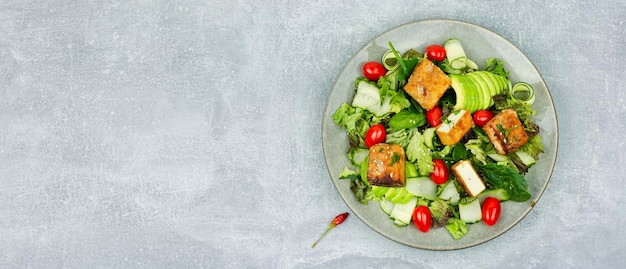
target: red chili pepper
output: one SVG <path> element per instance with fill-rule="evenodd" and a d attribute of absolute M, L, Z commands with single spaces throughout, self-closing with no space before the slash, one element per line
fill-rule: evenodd
<path fill-rule="evenodd" d="M 336 226 L 340 224 L 345 221 L 349 214 L 350 213 L 346 212 L 336 216 L 330 224 L 326 231 L 320 237 L 312 246 L 313 249 L 319 241 L 332 229 Z"/>

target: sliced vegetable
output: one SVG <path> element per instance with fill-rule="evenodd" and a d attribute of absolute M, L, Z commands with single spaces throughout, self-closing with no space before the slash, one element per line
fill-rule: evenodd
<path fill-rule="evenodd" d="M 381 209 L 388 215 L 390 215 L 392 210 L 395 205 L 394 203 L 384 198 L 380 201 L 380 203 Z"/>
<path fill-rule="evenodd" d="M 482 218 L 482 214 L 480 202 L 478 199 L 466 197 L 468 198 L 462 198 L 459 204 L 459 211 L 460 219 L 469 224 L 475 223 L 479 222 Z"/>
<path fill-rule="evenodd" d="M 392 71 L 396 70 L 400 65 L 398 60 L 392 50 L 388 50 L 384 55 L 383 53 L 382 62 L 383 65 L 387 70 Z"/>
<path fill-rule="evenodd" d="M 441 199 L 448 200 L 452 205 L 456 205 L 459 203 L 460 199 L 460 194 L 457 189 L 455 185 L 454 181 L 449 181 L 444 187 L 438 197 Z"/>
<path fill-rule="evenodd" d="M 426 199 L 433 200 L 437 197 L 437 186 L 430 178 L 426 177 L 415 177 L 413 178 L 407 178 L 405 185 L 406 191 L 410 193 L 415 196 L 421 197 Z"/>
<path fill-rule="evenodd" d="M 458 70 L 466 68 L 467 64 L 467 58 L 464 50 L 460 41 L 455 38 L 451 38 L 444 43 L 444 47 L 447 55 L 447 58 L 450 63 L 451 67 Z"/>
<path fill-rule="evenodd" d="M 416 207 L 417 202 L 417 198 L 413 197 L 411 200 L 404 204 L 396 203 L 395 204 L 390 214 L 390 218 L 393 219 L 395 224 L 399 226 L 404 226 L 409 224 L 411 220 L 414 208 Z"/>
<path fill-rule="evenodd" d="M 535 100 L 535 96 L 533 87 L 529 84 L 525 82 L 518 82 L 513 85 L 511 92 L 510 90 L 510 93 L 512 98 L 521 102 L 531 105 L 533 104 Z"/>
<path fill-rule="evenodd" d="M 506 190 L 500 188 L 496 189 L 493 189 L 487 190 L 478 195 L 478 199 L 482 204 L 487 197 L 492 197 L 497 199 L 500 201 L 505 201 L 510 199 L 510 195 L 509 194 Z"/>

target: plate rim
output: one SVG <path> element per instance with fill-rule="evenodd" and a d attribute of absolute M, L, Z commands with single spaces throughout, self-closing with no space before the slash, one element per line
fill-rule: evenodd
<path fill-rule="evenodd" d="M 530 212 L 538 202 L 542 196 L 551 180 L 558 157 L 558 143 L 559 139 L 558 122 L 558 115 L 551 92 L 542 74 L 533 62 L 526 54 L 510 41 L 499 34 L 483 26 L 465 21 L 449 19 L 427 19 L 408 22 L 393 27 L 375 36 L 367 41 L 354 53 L 344 63 L 341 69 L 333 81 L 325 103 L 321 130 L 323 151 L 326 167 L 336 191 L 338 192 L 343 201 L 354 214 L 371 229 L 388 239 L 406 246 L 427 250 L 442 250 L 446 251 L 463 249 L 473 247 L 490 241 L 506 233 L 519 224 Z M 490 236 L 479 242 L 466 244 L 455 247 L 426 247 L 414 245 L 407 242 L 397 240 L 384 231 L 376 227 L 347 201 L 347 199 L 354 199 L 354 195 L 351 191 L 346 193 L 340 191 L 339 181 L 334 178 L 338 175 L 332 174 L 330 166 L 331 166 L 328 156 L 328 147 L 325 137 L 326 131 L 329 121 L 334 124 L 330 117 L 334 111 L 329 110 L 332 94 L 338 83 L 342 75 L 347 69 L 350 63 L 361 53 L 374 43 L 378 38 L 405 27 L 410 27 L 419 24 L 428 24 L 426 23 L 447 24 L 460 24 L 468 27 L 481 29 L 498 38 L 507 45 L 513 48 L 517 51 L 527 60 L 538 75 L 540 79 L 540 83 L 545 87 L 548 100 L 553 112 L 554 124 L 554 157 L 548 166 L 547 179 L 543 185 L 539 187 L 539 191 L 531 202 L 531 206 L 525 209 L 519 216 L 514 219 L 514 223 L 497 234 Z"/>

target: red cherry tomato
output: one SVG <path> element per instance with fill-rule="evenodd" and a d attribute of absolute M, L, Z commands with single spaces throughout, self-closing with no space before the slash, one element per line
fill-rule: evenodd
<path fill-rule="evenodd" d="M 429 208 L 425 206 L 422 205 L 415 208 L 412 215 L 412 219 L 414 223 L 414 224 L 418 229 L 424 233 L 428 232 L 431 226 L 432 222 L 432 217 Z"/>
<path fill-rule="evenodd" d="M 498 220 L 501 212 L 501 204 L 499 200 L 493 197 L 487 197 L 484 201 L 482 207 L 482 216 L 483 220 L 486 225 L 491 226 L 495 224 Z"/>
<path fill-rule="evenodd" d="M 429 46 L 425 49 L 425 53 L 428 59 L 438 61 L 443 61 L 446 57 L 446 52 L 444 47 L 440 45 L 436 44 L 432 44 L 434 45 Z"/>
<path fill-rule="evenodd" d="M 440 125 L 442 116 L 443 116 L 441 107 L 437 106 L 436 106 L 426 111 L 426 117 L 427 121 L 431 126 L 436 127 Z"/>
<path fill-rule="evenodd" d="M 363 73 L 365 77 L 372 81 L 377 81 L 380 77 L 385 75 L 387 71 L 384 66 L 380 63 L 376 62 L 367 62 L 363 67 Z"/>
<path fill-rule="evenodd" d="M 433 172 L 431 172 L 430 177 L 434 183 L 439 184 L 441 184 L 446 183 L 449 177 L 449 171 L 446 165 L 442 160 L 438 159 L 434 159 L 433 162 Z"/>
<path fill-rule="evenodd" d="M 368 148 L 376 144 L 385 142 L 386 136 L 386 132 L 385 127 L 381 124 L 376 124 L 372 126 L 371 126 L 369 130 L 367 132 L 365 138 L 365 143 Z"/>
<path fill-rule="evenodd" d="M 474 122 L 477 126 L 482 127 L 494 117 L 494 115 L 491 111 L 487 110 L 479 110 L 475 112 L 474 111 L 473 118 Z"/>

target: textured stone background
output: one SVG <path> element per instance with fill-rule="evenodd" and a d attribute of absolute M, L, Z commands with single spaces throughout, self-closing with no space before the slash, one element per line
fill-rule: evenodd
<path fill-rule="evenodd" d="M 353 268 L 616 268 L 626 266 L 624 185 L 625 142 L 625 26 L 626 4 L 622 1 L 457 1 L 300 1 L 1 1 L 0 5 L 0 268 L 330 268 L 342 266 Z M 309 247 L 334 216 L 348 210 L 330 181 L 323 157 L 320 130 L 324 105 L 331 84 L 345 62 L 368 40 L 397 25 L 418 20 L 441 18 L 467 21 L 495 31 L 523 50 L 542 73 L 553 95 L 558 115 L 560 137 L 558 162 L 548 188 L 531 213 L 507 233 L 483 245 L 458 251 L 438 252 L 409 248 L 384 238 L 353 217 L 329 234 L 315 250 Z"/>

